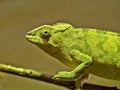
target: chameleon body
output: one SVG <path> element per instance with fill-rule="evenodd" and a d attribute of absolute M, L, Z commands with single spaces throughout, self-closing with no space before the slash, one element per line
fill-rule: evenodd
<path fill-rule="evenodd" d="M 28 32 L 26 36 L 27 40 L 35 44 L 45 51 L 47 53 L 52 56 L 56 58 L 64 64 L 68 66 L 73 68 L 73 70 L 69 72 L 67 71 L 63 71 L 59 72 L 55 75 L 54 75 L 53 79 L 68 78 L 72 78 L 76 77 L 78 73 L 82 71 L 82 70 L 90 72 L 97 73 L 97 75 L 113 79 L 120 80 L 120 34 L 113 32 L 102 30 L 95 29 L 89 28 L 76 28 L 71 25 L 71 24 L 61 22 L 51 25 L 43 25 L 36 28 Z M 102 72 L 103 70 L 106 74 L 104 74 Z M 97 69 L 98 67 L 98 71 Z"/>

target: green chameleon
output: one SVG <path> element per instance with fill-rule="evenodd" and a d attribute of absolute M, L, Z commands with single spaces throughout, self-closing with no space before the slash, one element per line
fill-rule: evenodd
<path fill-rule="evenodd" d="M 81 72 L 85 71 L 86 72 L 90 72 L 97 73 L 96 75 L 102 76 L 108 78 L 119 80 L 120 80 L 120 34 L 113 32 L 102 30 L 87 28 L 76 28 L 71 25 L 67 23 L 60 22 L 52 25 L 43 25 L 36 28 L 31 31 L 27 32 L 27 33 L 26 37 L 28 41 L 35 44 L 47 53 L 52 56 L 56 58 L 64 64 L 68 66 L 73 68 L 73 70 L 69 72 L 67 71 L 61 71 L 55 74 L 53 78 L 54 79 L 58 79 L 65 78 L 69 79 L 74 78 Z"/>

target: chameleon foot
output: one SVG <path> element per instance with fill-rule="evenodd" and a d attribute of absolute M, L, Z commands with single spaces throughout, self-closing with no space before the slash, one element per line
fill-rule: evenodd
<path fill-rule="evenodd" d="M 63 71 L 59 72 L 55 75 L 54 75 L 52 79 L 58 80 L 59 79 L 64 79 L 62 78 L 66 79 L 70 79 L 75 77 L 75 73 L 66 71 Z"/>

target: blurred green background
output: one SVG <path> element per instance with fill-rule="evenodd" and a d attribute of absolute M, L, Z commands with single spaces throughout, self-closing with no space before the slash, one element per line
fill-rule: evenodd
<path fill-rule="evenodd" d="M 55 59 L 51 57 L 42 51 L 37 47 L 26 41 L 25 36 L 26 32 L 29 31 L 35 27 L 44 24 L 53 24 L 57 22 L 62 21 L 70 23 L 76 27 L 89 27 L 102 29 L 120 32 L 120 0 L 0 0 L 0 61 L 1 63 L 10 64 L 27 68 L 30 68 L 38 70 L 42 72 L 47 73 L 53 74 L 58 71 L 61 70 L 69 70 L 71 69 L 65 66 Z M 68 90 L 65 88 L 61 87 L 50 84 L 43 82 L 16 76 L 8 74 L 7 73 L 1 82 L 1 84 L 3 89 L 0 88 L 0 90 L 54 90 Z"/>

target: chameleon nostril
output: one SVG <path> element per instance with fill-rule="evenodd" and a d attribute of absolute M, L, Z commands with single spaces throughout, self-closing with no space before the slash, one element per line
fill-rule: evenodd
<path fill-rule="evenodd" d="M 31 35 L 33 33 L 27 32 L 27 35 Z"/>
<path fill-rule="evenodd" d="M 31 36 L 35 36 L 35 33 L 27 32 L 27 35 Z"/>

